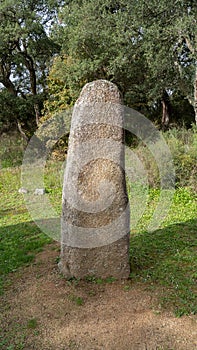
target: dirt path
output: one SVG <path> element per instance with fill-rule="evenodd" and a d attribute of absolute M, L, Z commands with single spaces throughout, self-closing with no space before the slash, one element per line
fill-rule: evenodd
<path fill-rule="evenodd" d="M 11 285 L 7 286 L 5 294 L 1 299 L 0 306 L 2 311 L 0 323 L 3 337 L 15 343 L 15 347 L 7 347 L 3 345 L 3 349 L 48 350 L 65 350 L 69 349 L 92 350 L 147 350 L 197 350 L 197 316 L 176 318 L 170 313 L 154 309 L 156 295 L 144 290 L 143 286 L 137 286 L 127 281 L 123 282 L 114 282 L 110 284 L 97 284 L 85 282 L 69 283 L 60 276 L 57 268 L 56 259 L 58 255 L 57 246 L 53 244 L 46 247 L 44 251 L 38 255 L 34 264 L 14 274 L 11 278 Z M 24 345 L 19 347 L 20 340 Z"/>

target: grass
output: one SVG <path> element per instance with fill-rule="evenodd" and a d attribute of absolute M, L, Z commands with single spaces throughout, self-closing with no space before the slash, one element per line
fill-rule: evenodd
<path fill-rule="evenodd" d="M 108 284 L 112 283 L 116 281 L 116 277 L 115 279 L 113 276 L 105 278 L 106 279 L 98 278 L 95 276 L 86 276 L 85 280 L 88 282 L 96 284 L 105 284 L 109 283 Z"/>
<path fill-rule="evenodd" d="M 82 297 L 74 295 L 75 294 L 71 294 L 70 296 L 69 294 L 69 300 L 70 300 L 76 304 L 76 305 L 81 306 L 84 304 L 84 301 Z"/>
<path fill-rule="evenodd" d="M 197 195 L 192 192 L 189 188 L 180 188 L 176 190 L 167 218 L 162 224 L 161 228 L 153 232 L 147 232 L 145 228 L 150 218 L 150 213 L 158 200 L 159 190 L 151 190 L 151 199 L 147 208 L 139 223 L 137 228 L 131 232 L 131 248 L 130 252 L 131 260 L 131 275 L 132 281 L 137 281 L 142 283 L 152 290 L 160 289 L 159 300 L 161 306 L 173 309 L 176 316 L 179 316 L 197 313 L 197 221 L 196 217 L 197 209 Z"/>
<path fill-rule="evenodd" d="M 36 329 L 38 326 L 38 322 L 36 318 L 34 318 L 30 319 L 27 323 L 27 328 L 30 329 Z"/>
<path fill-rule="evenodd" d="M 165 228 L 151 233 L 145 232 L 132 236 L 131 241 L 131 264 L 132 272 L 131 277 L 133 281 L 139 281 L 145 284 L 153 290 L 160 286 L 160 302 L 162 306 L 172 308 L 177 316 L 192 314 L 197 314 L 197 272 L 197 239 L 196 235 L 197 229 L 197 220 L 192 220 L 187 222 L 168 226 Z"/>
<path fill-rule="evenodd" d="M 33 318 L 32 318 L 22 324 L 17 322 L 19 321 L 17 320 L 12 320 L 9 325 L 9 332 L 5 332 L 5 334 L 4 335 L 0 335 L 0 348 L 3 350 L 20 350 L 27 349 L 27 345 L 28 338 L 34 336 L 34 340 L 39 335 L 39 331 L 37 330 L 38 324 L 37 319 Z"/>
<path fill-rule="evenodd" d="M 131 228 L 131 282 L 144 284 L 148 289 L 159 291 L 158 295 L 160 306 L 169 308 L 173 310 L 177 316 L 192 314 L 197 314 L 197 290 L 196 286 L 197 278 L 197 222 L 196 217 L 197 207 L 196 202 L 197 196 L 188 188 L 178 188 L 175 193 L 172 204 L 167 217 L 159 229 L 153 232 L 147 232 L 146 228 L 159 197 L 159 190 L 155 189 L 149 190 L 146 210 L 135 228 Z M 25 206 L 23 196 L 17 192 L 20 187 L 20 168 L 7 168 L 0 171 L 0 201 L 1 205 L 0 212 L 0 273 L 1 277 L 0 282 L 1 294 L 5 290 L 5 285 L 9 283 L 9 279 L 10 273 L 14 273 L 18 268 L 26 265 L 32 263 L 37 253 L 42 249 L 44 245 L 51 242 L 51 239 L 44 234 L 39 229 L 33 222 Z M 54 163 L 48 163 L 46 168 L 45 183 L 49 199 L 59 214 L 61 209 L 62 163 L 58 163 L 56 167 Z M 100 283 L 101 282 L 91 277 L 86 282 Z M 78 305 L 82 304 L 81 299 L 73 299 Z M 32 328 L 36 327 L 33 320 L 28 327 Z M 114 281 L 110 278 L 109 283 Z M 127 288 L 129 292 L 129 286 Z"/>
<path fill-rule="evenodd" d="M 9 277 L 9 273 L 15 272 L 21 266 L 29 264 L 34 260 L 36 253 L 42 250 L 44 245 L 51 242 L 51 239 L 41 232 L 37 226 L 31 220 L 31 218 L 25 206 L 23 195 L 19 194 L 18 190 L 20 187 L 20 168 L 8 168 L 6 169 L 2 169 L 0 173 L 0 204 L 1 202 L 0 211 L 0 294 L 2 294 L 5 280 L 8 281 Z"/>

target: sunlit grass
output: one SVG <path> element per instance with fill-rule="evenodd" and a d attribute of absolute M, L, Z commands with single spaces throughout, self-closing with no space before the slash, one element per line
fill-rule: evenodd
<path fill-rule="evenodd" d="M 197 313 L 196 287 L 197 281 L 197 222 L 196 218 L 197 208 L 196 195 L 188 188 L 180 188 L 175 191 L 168 214 L 164 221 L 160 223 L 160 227 L 155 232 L 148 232 L 147 229 L 152 215 L 158 203 L 160 191 L 156 189 L 141 188 L 139 195 L 139 204 L 144 195 L 144 211 L 134 227 L 131 226 L 131 283 L 140 283 L 152 290 L 159 290 L 158 297 L 158 302 L 164 307 L 172 308 L 177 315 Z M 20 267 L 33 261 L 37 252 L 41 250 L 43 246 L 51 241 L 35 224 L 27 210 L 23 195 L 17 192 L 20 187 L 20 168 L 7 168 L 0 171 L 0 252 L 1 291 L 3 291 L 3 282 L 9 278 L 9 273 L 14 272 Z M 62 181 L 63 171 L 63 163 L 48 162 L 45 171 L 45 188 L 50 201 L 59 216 L 61 212 Z M 130 198 L 135 205 L 135 200 L 130 192 Z"/>

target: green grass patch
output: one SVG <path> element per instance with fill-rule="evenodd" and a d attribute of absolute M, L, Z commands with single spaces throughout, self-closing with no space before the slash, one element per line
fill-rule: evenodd
<path fill-rule="evenodd" d="M 20 182 L 20 168 L 9 168 L 0 170 L 0 205 L 1 203 L 0 210 L 0 293 L 3 293 L 3 288 L 5 280 L 9 273 L 14 272 L 21 266 L 31 263 L 35 259 L 35 254 L 39 252 L 45 244 L 50 243 L 51 239 L 41 232 L 32 220 L 25 206 L 25 203 L 22 195 L 18 193 L 18 189 L 21 187 Z"/>
<path fill-rule="evenodd" d="M 47 243 L 49 243 L 52 241 L 48 237 L 41 233 L 35 224 L 31 222 L 27 223 L 23 223 L 15 225 L 7 226 L 0 228 L 0 287 L 0 294 L 3 290 L 3 283 L 5 278 L 7 274 L 11 272 L 15 272 L 20 266 L 26 265 L 32 262 L 35 258 L 35 254 L 41 251 L 43 246 Z"/>
<path fill-rule="evenodd" d="M 95 277 L 97 276 L 93 276 L 89 275 L 91 276 L 86 276 L 85 280 L 90 283 L 99 284 L 105 284 L 109 283 L 108 284 L 112 283 L 116 281 L 116 278 L 112 276 L 110 277 L 104 278 L 106 279 Z"/>
<path fill-rule="evenodd" d="M 145 195 L 145 211 L 135 227 L 131 227 L 131 267 L 132 271 L 131 276 L 133 283 L 140 282 L 152 290 L 159 290 L 159 301 L 162 306 L 172 308 L 177 316 L 185 314 L 193 314 L 197 313 L 197 301 L 196 297 L 197 289 L 197 222 L 196 218 L 197 208 L 197 198 L 194 192 L 187 187 L 176 189 L 176 190 L 167 216 L 159 229 L 153 232 L 147 232 L 147 227 L 159 200 L 160 192 L 158 189 L 141 189 L 139 196 L 140 202 L 141 196 Z M 3 292 L 3 285 L 5 281 L 9 281 L 9 274 L 15 272 L 18 268 L 30 263 L 34 260 L 35 255 L 41 250 L 43 246 L 51 241 L 33 222 L 25 206 L 23 196 L 17 192 L 20 187 L 20 168 L 8 168 L 0 170 L 0 272 L 1 278 L 0 280 L 1 292 Z M 57 213 L 61 213 L 61 199 L 62 177 L 63 162 L 54 163 L 50 162 L 46 165 L 45 177 L 45 184 L 48 196 Z M 99 283 L 104 283 L 93 277 L 91 277 L 88 282 Z M 109 283 L 114 282 L 110 278 Z M 130 195 L 132 198 L 132 189 Z"/>
<path fill-rule="evenodd" d="M 197 221 L 196 217 L 197 209 L 196 195 L 186 188 L 182 188 L 176 190 L 169 214 L 163 223 L 162 228 L 153 232 L 141 231 L 135 230 L 131 236 L 131 268 L 132 270 L 131 277 L 133 281 L 139 281 L 145 284 L 153 290 L 159 287 L 160 291 L 160 302 L 162 306 L 172 308 L 177 316 L 192 314 L 197 314 Z M 148 216 L 144 215 L 141 220 L 140 227 L 145 227 Z M 153 204 L 149 203 L 148 211 L 154 203 L 155 196 L 152 197 Z"/>
<path fill-rule="evenodd" d="M 69 300 L 73 301 L 76 305 L 80 306 L 84 305 L 84 301 L 82 297 L 71 294 L 70 296 L 69 294 Z"/>
<path fill-rule="evenodd" d="M 27 328 L 30 329 L 36 329 L 38 326 L 38 322 L 36 318 L 31 318 L 33 319 L 28 320 L 27 324 Z"/>

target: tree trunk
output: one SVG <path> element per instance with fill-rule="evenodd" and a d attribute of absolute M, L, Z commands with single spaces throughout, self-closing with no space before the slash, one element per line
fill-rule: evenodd
<path fill-rule="evenodd" d="M 26 142 L 28 142 L 28 138 L 25 133 L 22 129 L 21 123 L 20 123 L 18 119 L 17 118 L 17 123 L 18 129 L 20 133 L 25 141 Z"/>
<path fill-rule="evenodd" d="M 195 122 L 197 126 L 197 67 L 196 69 L 195 75 L 194 86 L 194 106 L 195 118 Z"/>
<path fill-rule="evenodd" d="M 162 130 L 166 130 L 168 128 L 170 119 L 170 115 L 171 109 L 169 97 L 169 96 L 165 89 L 163 92 L 162 101 L 161 100 L 162 104 Z"/>
<path fill-rule="evenodd" d="M 27 69 L 29 70 L 30 78 L 31 91 L 34 96 L 37 96 L 37 85 L 36 72 L 35 72 L 33 59 L 27 53 L 25 59 Z M 36 125 L 39 126 L 40 112 L 39 104 L 35 102 L 34 105 L 34 109 L 36 117 Z"/>
<path fill-rule="evenodd" d="M 192 105 L 194 109 L 195 117 L 195 122 L 197 126 L 197 67 L 196 67 L 194 79 L 194 100 L 190 99 L 188 99 L 189 101 Z M 188 37 L 185 37 L 185 41 L 189 50 L 192 54 L 195 59 L 196 59 L 196 56 L 197 52 L 195 46 L 196 45 L 193 45 Z"/>
<path fill-rule="evenodd" d="M 39 106 L 37 102 L 36 104 L 35 102 L 34 107 L 36 118 L 36 125 L 39 126 L 40 112 Z"/>
<path fill-rule="evenodd" d="M 8 68 L 4 62 L 1 62 L 0 67 L 0 84 L 1 82 L 4 86 L 10 93 L 11 94 L 16 97 L 17 96 L 17 92 L 15 87 L 11 80 L 10 81 L 11 69 L 10 67 Z M 10 71 L 9 69 L 10 68 Z"/>
<path fill-rule="evenodd" d="M 31 91 L 33 96 L 37 96 L 37 83 L 36 72 L 34 66 L 34 61 L 32 57 L 27 53 L 26 48 L 25 51 L 21 51 L 20 46 L 19 48 L 20 52 L 24 59 L 25 65 L 27 69 L 29 72 L 30 77 L 30 81 Z M 34 104 L 34 108 L 36 119 L 36 125 L 39 126 L 40 112 L 39 104 L 36 101 Z"/>

